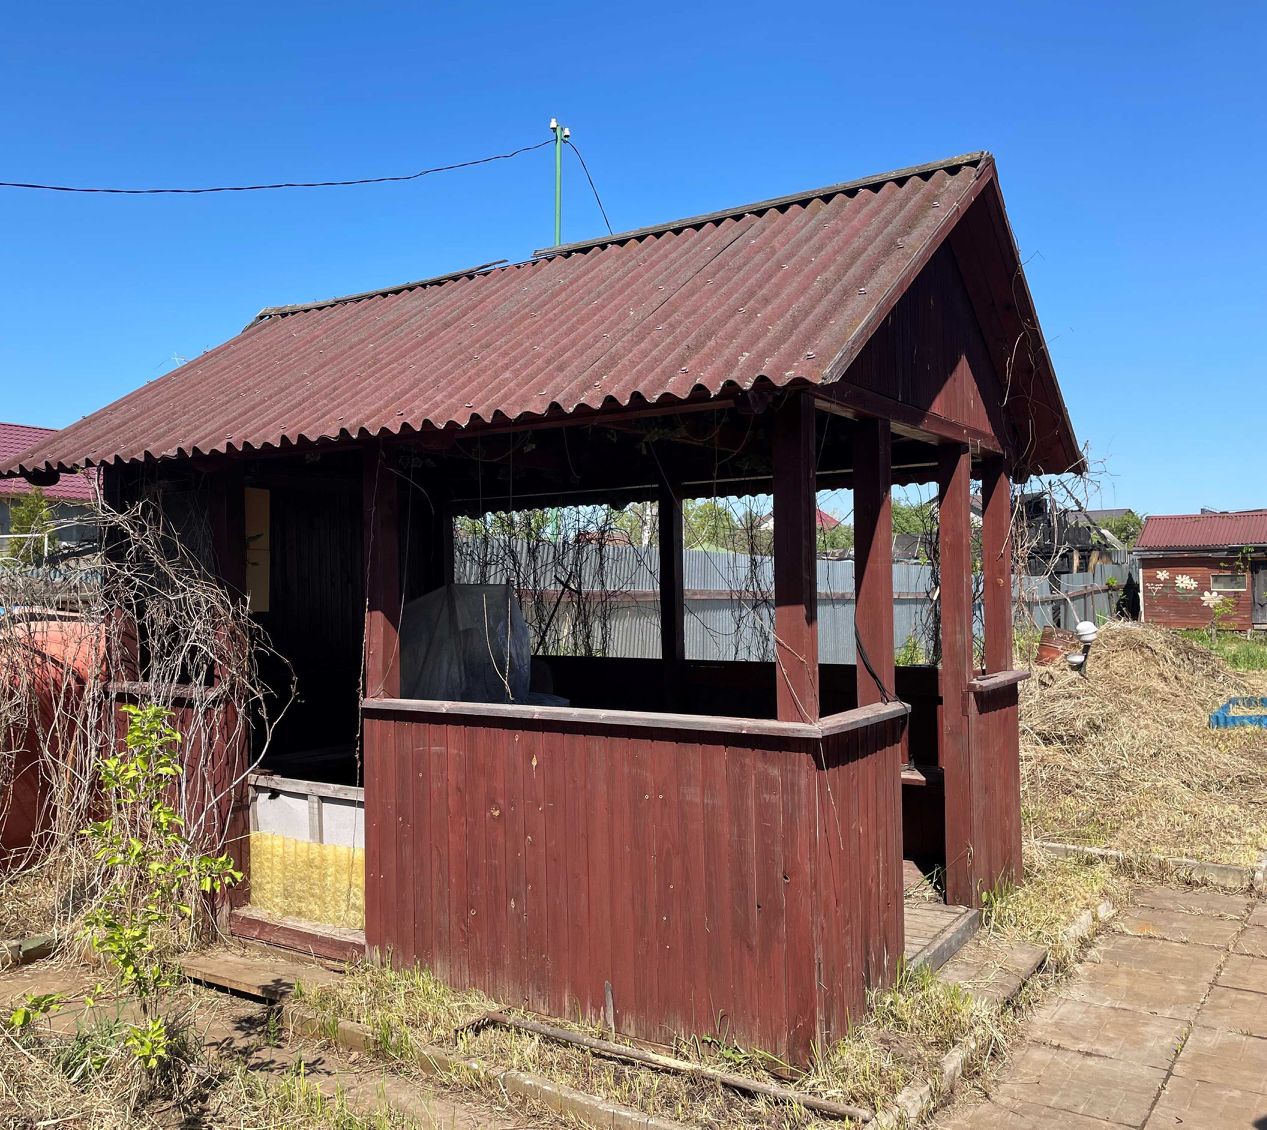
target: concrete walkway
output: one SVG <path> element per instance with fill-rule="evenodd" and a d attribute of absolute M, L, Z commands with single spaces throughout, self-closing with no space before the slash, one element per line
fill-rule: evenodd
<path fill-rule="evenodd" d="M 1210 891 L 1154 887 L 1135 892 L 1136 905 L 1122 915 L 1051 1001 L 1038 1010 L 1027 1027 L 1026 1039 L 988 1088 L 990 1097 L 973 1105 L 959 1105 L 938 1124 L 945 1130 L 1091 1130 L 1118 1127 L 1197 1130 L 1267 1128 L 1267 904 Z"/>

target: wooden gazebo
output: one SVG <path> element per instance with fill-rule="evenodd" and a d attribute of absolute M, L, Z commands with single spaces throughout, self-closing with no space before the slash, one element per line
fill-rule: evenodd
<path fill-rule="evenodd" d="M 365 942 L 370 951 L 549 1015 L 594 1017 L 641 1038 L 713 1031 L 803 1062 L 814 1043 L 839 1037 L 872 988 L 890 982 L 903 949 L 903 853 L 944 864 L 946 898 L 967 905 L 1021 870 L 1017 687 L 1012 655 L 1010 485 L 1033 474 L 1079 470 L 1082 461 L 1050 366 L 988 154 L 977 154 L 536 254 L 531 260 L 314 304 L 266 310 L 236 338 L 56 435 L 6 468 L 42 481 L 84 466 L 102 466 L 111 500 L 174 499 L 205 514 L 213 536 L 206 559 L 228 586 L 250 593 L 256 614 L 297 670 L 303 700 L 277 738 L 301 768 L 305 750 L 343 742 L 362 756 L 365 862 Z M 550 657 L 553 686 L 569 707 L 402 699 L 398 631 L 402 603 L 453 578 L 453 517 L 502 509 L 657 500 L 661 658 Z M 774 662 L 705 663 L 687 658 L 683 634 L 682 499 L 720 493 L 774 496 Z M 894 667 L 891 487 L 935 482 L 939 521 L 940 667 Z M 857 666 L 819 663 L 815 545 L 816 490 L 844 486 L 855 494 Z M 981 482 L 984 638 L 974 643 L 972 480 Z"/>

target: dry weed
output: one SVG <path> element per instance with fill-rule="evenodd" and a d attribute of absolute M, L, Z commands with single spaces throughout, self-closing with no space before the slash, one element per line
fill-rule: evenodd
<path fill-rule="evenodd" d="M 1034 838 L 1238 864 L 1254 863 L 1267 847 L 1267 805 L 1263 789 L 1267 764 L 1267 731 L 1210 731 L 1207 716 L 1229 696 L 1248 692 L 1245 679 L 1202 645 L 1169 631 L 1143 625 L 1111 623 L 1104 628 L 1091 654 L 1087 678 L 1062 668 L 1038 668 L 1021 690 L 1021 743 L 1024 817 L 1027 831 Z"/>

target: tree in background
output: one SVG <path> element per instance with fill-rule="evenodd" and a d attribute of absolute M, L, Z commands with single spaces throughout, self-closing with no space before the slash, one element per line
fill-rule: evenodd
<path fill-rule="evenodd" d="M 37 565 L 44 563 L 47 550 L 54 550 L 58 543 L 54 532 L 54 515 L 47 499 L 40 487 L 32 487 L 30 491 L 10 503 L 10 539 L 8 555 L 22 564 Z"/>
<path fill-rule="evenodd" d="M 1133 548 L 1143 528 L 1143 519 L 1132 510 L 1128 510 L 1123 516 L 1103 520 L 1102 527 L 1115 537 L 1128 549 Z"/>
<path fill-rule="evenodd" d="M 837 551 L 844 551 L 853 549 L 855 543 L 854 530 L 851 524 L 841 522 L 831 529 L 819 528 L 817 532 L 817 552 L 822 553 Z"/>
<path fill-rule="evenodd" d="M 936 528 L 936 511 L 933 501 L 912 502 L 894 498 L 892 505 L 892 529 L 895 534 L 925 536 Z"/>

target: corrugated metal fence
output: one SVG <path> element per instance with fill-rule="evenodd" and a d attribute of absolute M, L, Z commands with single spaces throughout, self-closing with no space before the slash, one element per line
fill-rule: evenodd
<path fill-rule="evenodd" d="M 565 588 L 587 594 L 605 593 L 605 654 L 621 657 L 655 657 L 659 655 L 658 548 L 591 544 L 554 547 L 532 553 L 523 545 L 492 560 L 458 550 L 457 581 L 467 583 L 516 583 L 523 592 L 537 594 L 548 608 L 554 606 Z M 771 558 L 725 551 L 687 550 L 684 565 L 687 658 L 701 660 L 770 660 L 771 653 L 773 569 Z M 1027 606 L 1037 628 L 1112 617 L 1129 570 L 1124 554 L 1120 563 L 1098 566 L 1091 572 L 1052 578 L 1022 578 Z M 855 663 L 853 560 L 818 560 L 820 661 L 831 663 Z M 926 653 L 934 630 L 933 570 L 918 562 L 893 564 L 895 648 Z M 979 633 L 983 615 L 978 601 L 975 614 Z M 974 582 L 979 593 L 982 581 L 978 574 Z"/>

